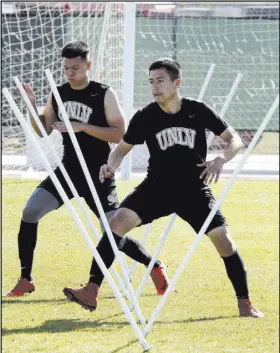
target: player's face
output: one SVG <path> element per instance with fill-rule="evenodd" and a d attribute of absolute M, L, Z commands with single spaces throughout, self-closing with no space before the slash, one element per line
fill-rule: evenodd
<path fill-rule="evenodd" d="M 90 69 L 91 62 L 80 57 L 75 57 L 77 58 L 63 58 L 64 73 L 67 80 L 70 84 L 72 87 L 78 86 L 84 83 L 87 78 L 89 67 Z"/>
<path fill-rule="evenodd" d="M 153 93 L 154 98 L 157 102 L 162 104 L 170 100 L 174 97 L 176 96 L 177 89 L 179 88 L 180 80 L 178 79 L 172 81 L 168 73 L 165 68 L 161 68 L 163 69 L 157 69 L 150 72 L 149 82 L 150 82 L 151 89 L 152 95 Z"/>

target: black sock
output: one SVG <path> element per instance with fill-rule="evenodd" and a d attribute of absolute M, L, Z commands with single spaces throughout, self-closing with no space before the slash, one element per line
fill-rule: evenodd
<path fill-rule="evenodd" d="M 235 291 L 237 299 L 248 299 L 249 297 L 249 293 L 247 281 L 247 273 L 246 273 L 244 264 L 238 252 L 235 252 L 234 254 L 228 257 L 222 257 L 223 260 L 225 264 L 226 269 L 228 276 L 231 281 Z"/>
<path fill-rule="evenodd" d="M 107 236 L 106 231 L 103 235 L 96 248 L 106 267 L 107 268 L 109 268 L 112 264 L 114 260 L 115 256 L 108 237 Z M 101 284 L 104 278 L 104 276 L 97 263 L 93 257 L 91 268 L 90 271 L 90 277 L 89 281 L 96 284 L 100 287 Z M 117 235 L 113 233 L 113 235 L 117 245 L 117 247 L 122 238 Z"/>
<path fill-rule="evenodd" d="M 19 255 L 21 267 L 21 277 L 25 278 L 31 282 L 31 275 L 33 260 L 34 250 L 36 245 L 37 237 L 37 231 L 38 223 L 27 223 L 21 220 L 20 228 L 18 236 L 18 243 Z"/>
<path fill-rule="evenodd" d="M 122 240 L 119 245 L 119 250 L 123 252 L 128 256 L 134 260 L 145 265 L 147 268 L 152 258 L 147 252 L 143 245 L 137 240 L 132 238 L 129 236 L 125 236 Z M 160 262 L 156 261 L 154 265 L 154 269 L 160 266 Z"/>
<path fill-rule="evenodd" d="M 119 249 L 127 255 L 138 262 L 148 266 L 151 260 L 151 256 L 147 254 L 147 253 L 143 246 L 136 240 L 130 237 L 125 237 L 123 238 L 114 233 L 113 234 L 114 238 Z M 102 258 L 106 268 L 110 268 L 114 260 L 115 256 L 113 251 L 108 237 L 106 233 L 104 233 L 96 249 L 99 253 L 100 257 Z M 104 276 L 97 263 L 93 258 L 91 269 L 90 272 L 90 277 L 89 281 L 96 284 L 100 286 L 104 278 Z M 160 263 L 157 261 L 153 267 L 159 267 Z"/>

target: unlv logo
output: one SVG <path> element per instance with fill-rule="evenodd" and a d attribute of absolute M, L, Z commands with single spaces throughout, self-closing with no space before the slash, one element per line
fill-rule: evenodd
<path fill-rule="evenodd" d="M 172 127 L 174 128 L 169 128 L 162 131 L 156 134 L 156 137 L 160 146 L 161 150 L 165 150 L 169 147 L 176 145 L 188 146 L 189 148 L 193 149 L 195 144 L 195 138 L 196 132 L 195 130 L 181 127 Z"/>
<path fill-rule="evenodd" d="M 84 104 L 79 102 L 73 101 L 68 101 L 63 103 L 67 113 L 70 119 L 72 119 L 80 121 L 84 123 L 88 123 L 90 116 L 91 115 L 93 110 L 91 108 Z M 59 110 L 59 119 L 63 121 L 61 112 Z"/>

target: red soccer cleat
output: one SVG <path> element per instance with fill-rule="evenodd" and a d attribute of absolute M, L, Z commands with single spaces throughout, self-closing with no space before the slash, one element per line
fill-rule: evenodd
<path fill-rule="evenodd" d="M 163 295 L 167 289 L 169 284 L 169 283 L 166 271 L 166 267 L 162 262 L 159 267 L 152 270 L 150 274 L 157 291 L 158 296 L 159 295 Z"/>
<path fill-rule="evenodd" d="M 18 297 L 23 296 L 28 293 L 35 291 L 35 285 L 34 281 L 31 281 L 31 282 L 24 278 L 19 278 L 18 282 L 14 288 L 9 292 L 6 295 L 6 296 L 11 297 Z"/>
<path fill-rule="evenodd" d="M 239 316 L 242 317 L 264 317 L 264 314 L 259 310 L 255 307 L 253 306 L 252 302 L 248 299 L 238 299 Z"/>
<path fill-rule="evenodd" d="M 99 289 L 99 287 L 94 283 L 89 282 L 85 287 L 77 289 L 69 288 L 64 288 L 63 291 L 66 296 L 69 300 L 74 302 L 80 305 L 87 310 L 90 310 L 91 312 L 95 310 L 97 306 L 97 300 Z"/>

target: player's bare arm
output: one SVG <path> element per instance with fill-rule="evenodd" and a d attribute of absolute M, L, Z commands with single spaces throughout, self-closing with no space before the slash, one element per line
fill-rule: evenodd
<path fill-rule="evenodd" d="M 48 98 L 46 106 L 45 106 L 42 114 L 40 117 L 41 121 L 42 121 L 46 131 L 48 135 L 52 132 L 54 123 L 57 119 L 56 114 L 53 108 L 52 103 L 52 95 L 50 94 Z"/>
<path fill-rule="evenodd" d="M 242 141 L 240 137 L 230 125 L 220 136 L 226 143 L 222 156 L 217 157 L 211 161 L 207 161 L 197 165 L 203 167 L 207 167 L 203 171 L 200 176 L 201 179 L 204 178 L 204 181 L 208 184 L 210 184 L 214 181 L 216 184 L 218 181 L 224 164 L 232 159 L 239 151 L 243 146 Z"/>
<path fill-rule="evenodd" d="M 122 161 L 125 156 L 133 147 L 133 145 L 127 143 L 122 140 L 121 140 L 114 150 L 109 154 L 108 160 L 108 164 L 101 166 L 99 176 L 100 182 L 103 183 L 106 178 L 108 178 L 112 177 L 117 169 L 120 165 Z"/>
<path fill-rule="evenodd" d="M 56 117 L 55 118 L 55 113 L 52 107 L 51 94 L 48 98 L 47 104 L 44 108 L 42 115 L 39 114 L 38 109 L 36 103 L 36 98 L 34 93 L 31 88 L 30 84 L 21 83 L 35 111 L 38 116 L 48 135 L 52 132 L 52 125 Z M 29 115 L 32 126 L 35 131 L 38 135 L 38 136 L 42 137 L 42 135 L 40 130 L 37 125 L 35 120 L 31 113 L 29 111 Z"/>
<path fill-rule="evenodd" d="M 94 125 L 78 122 L 71 122 L 72 127 L 75 133 L 78 132 L 84 132 L 99 139 L 104 141 L 118 143 L 121 139 L 123 135 L 125 130 L 124 115 L 121 109 L 117 96 L 115 92 L 111 87 L 106 92 L 104 100 L 104 104 L 106 119 L 108 123 L 109 127 L 101 127 Z M 57 122 L 53 125 L 55 129 L 63 133 L 67 133 L 68 131 L 64 122 Z"/>
<path fill-rule="evenodd" d="M 240 137 L 236 132 L 230 125 L 220 136 L 226 143 L 226 145 L 223 151 L 223 155 L 222 158 L 224 159 L 224 163 L 225 163 L 231 160 L 244 146 L 242 141 Z"/>

